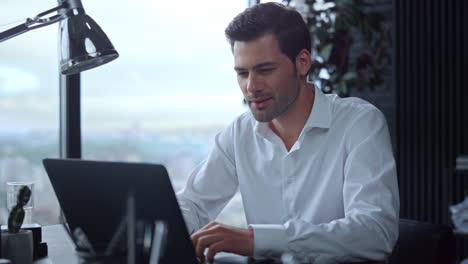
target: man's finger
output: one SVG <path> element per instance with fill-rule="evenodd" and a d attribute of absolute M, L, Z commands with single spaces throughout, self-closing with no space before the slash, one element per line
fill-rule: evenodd
<path fill-rule="evenodd" d="M 198 243 L 198 239 L 203 236 L 208 235 L 210 235 L 219 225 L 220 227 L 219 223 L 215 222 L 212 222 L 208 224 L 201 229 L 191 235 L 191 239 L 194 246 L 195 248 Z"/>
<path fill-rule="evenodd" d="M 219 225 L 219 223 L 215 221 L 213 221 L 209 223 L 203 227 L 198 231 L 201 231 L 206 230 L 212 228 L 214 226 Z"/>
<path fill-rule="evenodd" d="M 193 233 L 192 233 L 191 237 L 193 240 L 194 236 L 196 238 L 199 233 L 209 229 L 216 225 L 218 225 L 218 223 L 216 222 L 210 222 L 210 223 L 206 225 L 200 229 Z"/>
<path fill-rule="evenodd" d="M 192 234 L 191 237 L 192 243 L 195 248 L 198 243 L 198 240 L 200 236 L 198 233 L 199 232 Z"/>
<path fill-rule="evenodd" d="M 217 253 L 222 251 L 225 250 L 225 241 L 223 241 L 221 240 L 210 245 L 208 248 L 207 258 L 210 263 L 213 263 L 214 261 L 214 257 Z"/>
<path fill-rule="evenodd" d="M 204 229 L 205 228 L 209 228 L 215 225 L 218 225 L 219 223 L 215 221 L 210 222 L 209 224 L 205 225 Z"/>
<path fill-rule="evenodd" d="M 199 238 L 197 243 L 195 247 L 196 253 L 196 254 L 200 259 L 204 259 L 204 252 L 206 248 L 210 246 L 210 245 L 219 241 L 222 240 L 222 236 L 214 234 L 215 235 L 209 235 L 203 236 Z"/>

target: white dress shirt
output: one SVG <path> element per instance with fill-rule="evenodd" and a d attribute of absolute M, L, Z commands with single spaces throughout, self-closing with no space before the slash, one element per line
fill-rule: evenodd
<path fill-rule="evenodd" d="M 315 101 L 310 115 L 298 139 L 289 152 L 279 137 L 264 123 L 257 122 L 250 112 L 246 112 L 215 137 L 215 146 L 207 158 L 191 173 L 185 188 L 177 195 L 190 233 L 197 230 L 215 218 L 239 188 L 242 197 L 247 221 L 254 231 L 254 257 L 263 258 L 269 257 L 276 258 L 287 251 L 302 262 L 315 263 L 334 263 L 365 260 L 384 260 L 389 256 L 398 237 L 399 197 L 395 163 L 385 117 L 376 107 L 359 98 L 340 98 L 335 95 L 326 95 L 316 88 Z"/>

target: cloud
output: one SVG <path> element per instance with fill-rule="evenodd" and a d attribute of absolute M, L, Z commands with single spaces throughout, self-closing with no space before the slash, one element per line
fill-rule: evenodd
<path fill-rule="evenodd" d="M 0 94 L 18 94 L 38 89 L 40 83 L 38 78 L 33 74 L 24 70 L 13 67 L 0 67 Z"/>

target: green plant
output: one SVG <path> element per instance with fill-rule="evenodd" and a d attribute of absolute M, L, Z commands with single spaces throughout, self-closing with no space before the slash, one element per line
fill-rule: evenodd
<path fill-rule="evenodd" d="M 282 1 L 289 7 L 298 11 L 304 18 L 311 33 L 313 41 L 313 64 L 310 77 L 316 83 L 326 92 L 334 91 L 343 96 L 348 96 L 351 89 L 362 89 L 366 87 L 373 89 L 383 82 L 383 76 L 389 67 L 390 55 L 389 50 L 390 28 L 385 25 L 385 18 L 369 1 L 363 0 L 306 0 L 302 3 L 297 0 L 293 2 L 289 1 Z M 354 42 L 358 33 L 367 46 L 358 50 L 351 49 Z"/>
<path fill-rule="evenodd" d="M 31 190 L 26 186 L 24 186 L 19 190 L 17 198 L 17 203 L 11 210 L 8 220 L 8 232 L 13 233 L 18 233 L 24 220 L 25 214 L 25 212 L 23 208 L 28 202 L 31 196 Z"/>

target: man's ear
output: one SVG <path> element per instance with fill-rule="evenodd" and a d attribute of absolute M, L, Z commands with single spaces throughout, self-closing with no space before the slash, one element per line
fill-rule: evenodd
<path fill-rule="evenodd" d="M 306 49 L 302 49 L 296 57 L 296 68 L 298 73 L 300 77 L 306 77 L 309 71 L 312 64 L 311 56 L 309 51 Z"/>

